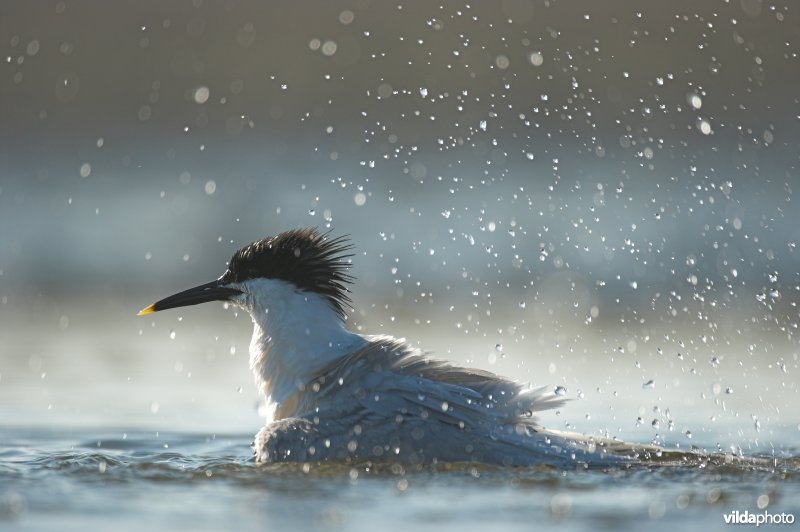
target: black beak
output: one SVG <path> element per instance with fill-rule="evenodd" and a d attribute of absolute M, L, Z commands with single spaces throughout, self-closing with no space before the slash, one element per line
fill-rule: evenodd
<path fill-rule="evenodd" d="M 137 315 L 144 315 L 168 309 L 193 305 L 213 301 L 227 301 L 243 293 L 236 289 L 223 286 L 218 279 L 211 282 L 186 290 L 163 299 L 139 311 Z"/>

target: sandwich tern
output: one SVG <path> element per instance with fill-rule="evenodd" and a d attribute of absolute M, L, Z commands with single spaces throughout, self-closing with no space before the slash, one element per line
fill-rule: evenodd
<path fill-rule="evenodd" d="M 463 368 L 430 358 L 405 341 L 387 335 L 361 335 L 347 329 L 345 319 L 350 303 L 348 292 L 353 279 L 348 273 L 352 247 L 344 237 L 333 238 L 315 229 L 297 229 L 270 236 L 244 246 L 234 253 L 225 272 L 216 280 L 167 297 L 141 310 L 139 315 L 212 301 L 227 301 L 247 311 L 253 320 L 253 334 L 249 348 L 250 366 L 271 410 L 271 420 L 257 435 L 254 442 L 256 462 L 347 460 L 384 460 L 408 464 L 432 464 L 444 462 L 473 462 L 509 466 L 545 464 L 563 468 L 627 466 L 652 455 L 661 456 L 662 449 L 651 445 L 627 443 L 614 439 L 546 429 L 537 423 L 534 413 L 563 406 L 564 398 L 542 387 L 532 388 L 483 370 Z"/>

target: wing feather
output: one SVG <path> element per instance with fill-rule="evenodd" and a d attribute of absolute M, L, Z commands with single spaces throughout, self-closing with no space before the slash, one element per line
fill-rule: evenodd
<path fill-rule="evenodd" d="M 555 408 L 564 404 L 564 399 L 546 391 L 544 387 L 529 389 L 517 383 L 486 371 L 462 368 L 427 357 L 401 340 L 385 336 L 372 337 L 365 347 L 330 365 L 304 390 L 297 411 L 316 411 L 320 418 L 335 419 L 347 418 L 355 414 L 354 410 L 363 410 L 362 416 L 370 412 L 392 418 L 398 415 L 431 416 L 444 423 L 462 426 L 470 426 L 523 423 L 535 426 L 534 412 Z"/>

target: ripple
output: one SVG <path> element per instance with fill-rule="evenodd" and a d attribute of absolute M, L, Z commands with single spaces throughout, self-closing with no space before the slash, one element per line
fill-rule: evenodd
<path fill-rule="evenodd" d="M 795 506 L 800 489 L 800 453 L 789 451 L 779 457 L 762 455 L 739 458 L 696 452 L 666 452 L 627 469 L 589 470 L 564 470 L 547 466 L 509 468 L 467 463 L 410 466 L 387 462 L 341 460 L 322 463 L 256 464 L 245 442 L 251 441 L 245 436 L 142 432 L 123 434 L 112 431 L 81 432 L 71 439 L 49 433 L 14 433 L 0 442 L 0 522 L 40 529 L 56 528 L 63 522 L 77 523 L 86 528 L 110 528 L 120 522 L 139 522 L 143 515 L 174 528 L 225 528 L 251 529 L 266 520 L 274 528 L 329 528 L 331 524 L 363 523 L 366 531 L 376 522 L 408 522 L 423 524 L 444 520 L 463 531 L 485 529 L 486 525 L 524 529 L 542 519 L 570 519 L 572 531 L 587 528 L 599 518 L 613 529 L 640 526 L 642 515 L 663 510 L 674 516 L 677 509 L 711 526 L 724 508 L 746 507 L 758 496 L 767 496 L 772 508 L 781 509 Z"/>

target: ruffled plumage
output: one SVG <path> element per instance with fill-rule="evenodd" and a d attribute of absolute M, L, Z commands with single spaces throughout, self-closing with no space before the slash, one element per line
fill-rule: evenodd
<path fill-rule="evenodd" d="M 541 388 L 529 389 L 489 372 L 457 367 L 428 358 L 404 342 L 387 336 L 369 337 L 365 346 L 325 367 L 318 376 L 295 393 L 277 412 L 278 420 L 261 430 L 256 440 L 257 461 L 323 460 L 340 458 L 385 459 L 409 463 L 476 462 L 504 465 L 547 464 L 573 468 L 579 464 L 595 467 L 621 466 L 632 463 L 644 452 L 657 448 L 546 430 L 537 425 L 532 413 L 562 406 L 564 399 Z"/>

